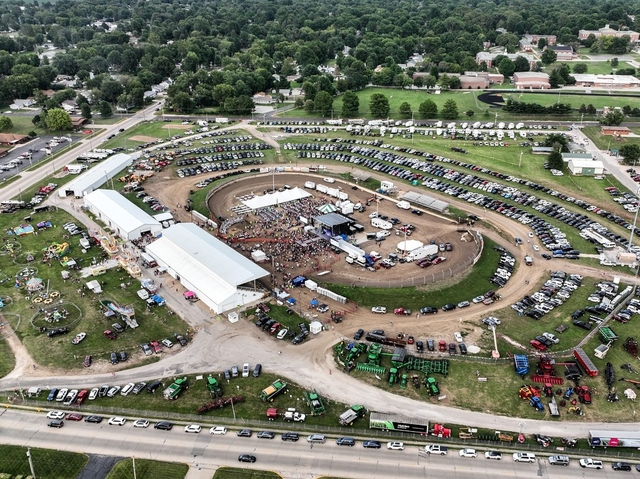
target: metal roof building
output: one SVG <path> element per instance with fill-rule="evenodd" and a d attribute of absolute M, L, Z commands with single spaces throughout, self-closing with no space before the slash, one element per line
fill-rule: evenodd
<path fill-rule="evenodd" d="M 121 171 L 132 164 L 134 157 L 130 155 L 119 153 L 108 158 L 75 178 L 61 187 L 58 191 L 59 196 L 64 197 L 71 195 L 80 198 L 95 190 L 115 176 Z"/>
<path fill-rule="evenodd" d="M 256 280 L 268 276 L 268 272 L 224 243 L 192 223 L 178 223 L 163 231 L 162 237 L 146 247 L 146 251 L 155 259 L 159 265 L 165 267 L 170 275 L 179 280 L 184 287 L 194 292 L 212 311 L 219 314 L 255 301 L 264 296 L 264 292 L 257 288 Z"/>
<path fill-rule="evenodd" d="M 450 204 L 441 200 L 436 199 L 430 196 L 415 192 L 409 191 L 404 194 L 401 199 L 408 201 L 413 204 L 414 204 L 440 212 L 446 211 Z"/>
<path fill-rule="evenodd" d="M 116 234 L 125 240 L 129 240 L 136 239 L 145 234 L 157 235 L 162 229 L 160 222 L 114 190 L 104 190 L 100 189 L 87 194 L 84 198 L 84 204 L 97 218 L 103 222 Z"/>

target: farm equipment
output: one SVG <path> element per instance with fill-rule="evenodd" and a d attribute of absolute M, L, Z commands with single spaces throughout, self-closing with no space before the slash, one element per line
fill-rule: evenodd
<path fill-rule="evenodd" d="M 590 377 L 596 377 L 599 373 L 598 369 L 582 348 L 574 348 L 573 355 L 577 361 L 584 370 Z"/>
<path fill-rule="evenodd" d="M 566 447 L 575 447 L 578 441 L 578 439 L 576 439 L 562 438 L 561 443 Z"/>
<path fill-rule="evenodd" d="M 167 388 L 163 391 L 163 395 L 165 399 L 169 400 L 173 400 L 178 398 L 180 392 L 184 389 L 188 389 L 188 381 L 187 376 L 183 378 L 178 378 Z"/>
<path fill-rule="evenodd" d="M 569 414 L 570 413 L 572 413 L 576 415 L 583 416 L 584 414 L 581 407 L 579 406 L 573 406 L 568 409 Z"/>
<path fill-rule="evenodd" d="M 451 429 L 447 428 L 440 424 L 434 424 L 433 428 L 430 432 L 430 434 L 434 436 L 447 438 L 451 437 Z"/>
<path fill-rule="evenodd" d="M 621 365 L 621 369 L 625 370 L 632 374 L 638 374 L 637 371 L 635 371 L 629 363 L 626 363 Z"/>
<path fill-rule="evenodd" d="M 347 426 L 345 425 L 351 426 L 356 419 L 360 418 L 365 416 L 367 411 L 364 406 L 360 405 L 354 405 L 339 416 L 339 424 Z"/>
<path fill-rule="evenodd" d="M 612 328 L 608 326 L 604 326 L 599 329 L 599 334 L 603 342 L 606 343 L 614 341 L 618 339 L 618 335 L 612 330 Z"/>
<path fill-rule="evenodd" d="M 217 380 L 211 375 L 210 374 L 207 378 L 207 387 L 210 393 L 212 399 L 223 396 L 222 395 L 222 390 Z"/>
<path fill-rule="evenodd" d="M 496 436 L 498 436 L 498 440 L 502 442 L 513 442 L 513 436 L 511 435 L 500 433 Z"/>
<path fill-rule="evenodd" d="M 239 403 L 244 402 L 244 396 L 231 396 L 233 397 L 222 398 L 218 398 L 198 408 L 197 414 L 203 414 L 209 411 L 216 409 L 220 409 L 230 405 Z"/>
<path fill-rule="evenodd" d="M 628 337 L 625 341 L 625 342 L 623 346 L 624 350 L 626 351 L 634 357 L 637 357 L 638 351 L 638 344 L 636 340 L 632 337 Z"/>
<path fill-rule="evenodd" d="M 519 389 L 519 394 L 522 399 L 530 399 L 533 397 L 539 397 L 540 395 L 540 388 L 528 385 L 524 385 Z"/>
<path fill-rule="evenodd" d="M 343 321 L 345 312 L 343 311 L 331 311 L 331 320 L 335 323 L 339 323 Z"/>
<path fill-rule="evenodd" d="M 541 356 L 539 361 L 538 366 L 536 373 L 532 377 L 532 381 L 540 383 L 559 385 L 563 383 L 563 379 L 556 376 L 556 371 L 554 367 L 556 361 L 547 356 Z"/>
<path fill-rule="evenodd" d="M 464 429 L 459 430 L 459 438 L 465 440 L 472 439 L 476 439 L 477 437 L 477 429 L 473 428 L 468 428 Z"/>
<path fill-rule="evenodd" d="M 553 444 L 553 440 L 551 437 L 545 436 L 538 434 L 534 434 L 534 437 L 537 443 L 543 447 L 548 447 L 552 442 Z"/>
<path fill-rule="evenodd" d="M 311 415 L 315 416 L 316 415 L 321 415 L 326 411 L 325 407 L 321 398 L 315 390 L 311 392 L 304 391 L 304 393 L 307 403 L 311 410 Z"/>
<path fill-rule="evenodd" d="M 580 403 L 585 404 L 591 404 L 591 394 L 588 386 L 584 385 L 583 386 L 579 386 L 576 388 Z"/>
<path fill-rule="evenodd" d="M 605 378 L 607 386 L 609 390 L 612 388 L 615 381 L 615 371 L 613 366 L 611 362 L 607 362 L 605 368 Z"/>
<path fill-rule="evenodd" d="M 418 375 L 416 374 L 417 375 L 412 375 L 411 379 L 412 381 L 412 383 L 415 389 L 419 389 L 420 387 L 420 380 Z"/>
<path fill-rule="evenodd" d="M 439 394 L 440 393 L 438 384 L 435 378 L 431 377 L 425 377 L 425 386 L 428 390 L 430 396 L 435 396 Z"/>
<path fill-rule="evenodd" d="M 260 397 L 263 402 L 273 402 L 274 398 L 283 393 L 287 390 L 287 383 L 279 379 L 275 381 L 271 385 L 261 391 Z"/>
<path fill-rule="evenodd" d="M 274 420 L 280 417 L 287 421 L 300 422 L 304 422 L 306 419 L 306 415 L 302 413 L 296 411 L 295 408 L 290 408 L 283 412 L 280 411 L 276 408 L 267 408 L 266 415 L 269 420 Z"/>
<path fill-rule="evenodd" d="M 394 367 L 393 367 L 389 369 L 388 377 L 388 381 L 389 385 L 392 385 L 397 382 L 398 378 L 398 369 Z"/>
<path fill-rule="evenodd" d="M 529 363 L 527 355 L 517 354 L 514 357 L 514 363 L 515 371 L 517 375 L 524 379 L 524 376 L 529 373 Z"/>
<path fill-rule="evenodd" d="M 402 374 L 400 384 L 400 388 L 402 389 L 406 389 L 407 386 L 408 376 L 407 374 Z"/>
<path fill-rule="evenodd" d="M 640 389 L 640 381 L 633 380 L 624 378 L 620 378 L 619 381 L 630 383 L 635 385 L 637 389 Z"/>
<path fill-rule="evenodd" d="M 530 405 L 535 409 L 538 411 L 544 411 L 544 407 L 539 397 L 538 396 L 534 396 L 530 398 Z"/>

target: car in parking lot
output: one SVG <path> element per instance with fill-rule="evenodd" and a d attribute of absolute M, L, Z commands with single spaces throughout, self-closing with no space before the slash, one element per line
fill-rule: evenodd
<path fill-rule="evenodd" d="M 163 350 L 158 341 L 150 341 L 149 344 L 150 346 L 156 354 L 158 354 L 162 352 Z"/>
<path fill-rule="evenodd" d="M 197 424 L 189 424 L 191 425 L 186 425 L 184 429 L 185 433 L 200 433 L 201 431 L 201 426 Z"/>
<path fill-rule="evenodd" d="M 93 415 L 89 415 L 91 416 L 86 416 L 84 419 L 85 422 L 92 423 L 101 423 L 103 419 L 101 416 Z"/>
<path fill-rule="evenodd" d="M 386 314 L 387 310 L 386 307 L 382 306 L 374 306 L 376 307 L 372 307 L 371 312 L 377 314 Z"/>
<path fill-rule="evenodd" d="M 255 458 L 257 457 L 249 454 L 240 454 L 238 457 L 238 461 L 241 462 L 251 463 L 255 463 L 257 459 Z"/>
<path fill-rule="evenodd" d="M 252 375 L 255 378 L 259 377 L 261 373 L 262 367 L 260 363 L 259 363 L 254 366 L 254 367 Z"/>
<path fill-rule="evenodd" d="M 356 442 L 354 438 L 350 437 L 340 437 L 336 440 L 336 444 L 340 446 L 347 446 L 354 447 Z"/>
<path fill-rule="evenodd" d="M 110 330 L 105 330 L 103 334 L 104 334 L 104 336 L 111 340 L 113 340 L 117 338 L 117 334 Z"/>
<path fill-rule="evenodd" d="M 381 448 L 381 444 L 379 441 L 375 440 L 367 440 L 363 442 L 363 447 L 366 448 L 380 449 Z"/>
<path fill-rule="evenodd" d="M 613 462 L 612 465 L 612 469 L 615 471 L 631 471 L 631 464 L 626 462 Z"/>
<path fill-rule="evenodd" d="M 257 433 L 257 438 L 264 439 L 272 439 L 275 437 L 275 433 L 271 431 L 261 431 Z"/>
<path fill-rule="evenodd" d="M 163 345 L 167 347 L 168 348 L 172 348 L 174 343 L 167 338 L 166 338 L 161 341 Z"/>
<path fill-rule="evenodd" d="M 244 362 L 242 372 L 242 377 L 244 378 L 249 377 L 249 364 Z"/>
<path fill-rule="evenodd" d="M 403 442 L 396 441 L 392 441 L 387 443 L 387 449 L 392 450 L 404 450 L 404 446 Z"/>
<path fill-rule="evenodd" d="M 80 414 L 76 413 L 70 413 L 72 414 L 68 414 L 65 418 L 66 420 L 77 421 L 81 421 L 83 418 L 84 417 Z"/>
<path fill-rule="evenodd" d="M 165 430 L 170 430 L 173 428 L 173 424 L 171 422 L 167 421 L 159 421 L 154 425 L 154 429 Z"/>
<path fill-rule="evenodd" d="M 456 343 L 449 343 L 448 347 L 448 351 L 450 355 L 454 355 L 457 354 L 457 347 Z"/>
<path fill-rule="evenodd" d="M 153 354 L 153 350 L 151 348 L 148 343 L 144 343 L 140 345 L 142 350 L 144 354 L 148 356 Z"/>
<path fill-rule="evenodd" d="M 459 455 L 460 457 L 471 458 L 475 458 L 477 457 L 477 453 L 475 449 L 469 448 L 466 448 L 459 450 Z"/>
<path fill-rule="evenodd" d="M 115 352 L 111 352 L 110 355 L 110 361 L 112 365 L 114 365 L 118 364 L 119 361 L 116 353 Z"/>
<path fill-rule="evenodd" d="M 591 322 L 587 322 L 580 320 L 574 320 L 572 324 L 586 330 L 591 330 L 592 326 Z"/>
<path fill-rule="evenodd" d="M 64 419 L 65 415 L 66 415 L 65 412 L 61 411 L 50 411 L 46 416 L 47 419 Z"/>
<path fill-rule="evenodd" d="M 210 428 L 210 434 L 217 435 L 224 435 L 227 433 L 227 429 L 226 427 L 218 426 L 214 426 Z"/>
<path fill-rule="evenodd" d="M 83 363 L 83 367 L 90 367 L 92 363 L 92 356 L 90 355 L 85 355 L 85 357 Z"/>
<path fill-rule="evenodd" d="M 579 465 L 583 468 L 602 469 L 603 467 L 603 462 L 599 460 L 597 460 L 590 458 L 583 458 L 579 460 Z"/>
<path fill-rule="evenodd" d="M 565 467 L 569 465 L 570 461 L 569 457 L 564 455 L 553 455 L 548 458 L 548 462 L 552 465 L 563 466 Z"/>
<path fill-rule="evenodd" d="M 127 419 L 123 417 L 111 417 L 108 422 L 109 425 L 116 425 L 120 426 L 124 425 L 127 421 Z"/>
<path fill-rule="evenodd" d="M 437 314 L 438 310 L 438 308 L 432 307 L 424 307 L 420 309 L 420 313 L 423 314 Z"/>
<path fill-rule="evenodd" d="M 460 351 L 461 354 L 466 355 L 468 351 L 467 352 L 467 347 L 465 343 L 459 343 L 459 347 Z"/>
<path fill-rule="evenodd" d="M 454 332 L 453 334 L 456 341 L 460 343 L 461 342 L 463 342 L 463 338 L 460 332 Z"/>
<path fill-rule="evenodd" d="M 51 427 L 60 428 L 64 426 L 64 421 L 63 421 L 59 419 L 56 419 L 51 421 L 46 425 L 49 427 Z"/>
<path fill-rule="evenodd" d="M 134 420 L 133 427 L 140 428 L 147 428 L 150 424 L 150 422 L 148 420 L 144 419 L 139 419 L 135 421 Z"/>
<path fill-rule="evenodd" d="M 455 310 L 456 308 L 456 304 L 450 303 L 443 305 L 441 309 L 446 312 L 447 311 Z"/>
<path fill-rule="evenodd" d="M 299 439 L 299 434 L 294 432 L 285 432 L 284 434 L 283 432 L 281 437 L 282 441 L 288 441 L 297 442 Z"/>
<path fill-rule="evenodd" d="M 501 460 L 502 458 L 502 453 L 498 451 L 486 451 L 484 454 L 484 455 L 486 459 L 490 459 Z"/>

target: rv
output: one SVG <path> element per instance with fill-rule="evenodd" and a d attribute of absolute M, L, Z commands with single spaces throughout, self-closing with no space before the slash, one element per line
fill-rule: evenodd
<path fill-rule="evenodd" d="M 385 230 L 390 230 L 394 227 L 393 226 L 390 222 L 383 220 L 379 218 L 372 218 L 371 221 L 371 225 L 377 228 L 379 228 Z"/>

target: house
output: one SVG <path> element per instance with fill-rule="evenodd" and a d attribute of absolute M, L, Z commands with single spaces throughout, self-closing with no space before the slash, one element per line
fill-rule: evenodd
<path fill-rule="evenodd" d="M 12 146 L 26 142 L 29 138 L 29 136 L 25 135 L 6 133 L 0 133 L 0 145 L 7 146 Z"/>
<path fill-rule="evenodd" d="M 30 97 L 31 98 L 23 99 L 15 99 L 14 102 L 10 105 L 10 109 L 15 110 L 29 108 L 35 105 L 36 103 L 34 99 Z"/>
<path fill-rule="evenodd" d="M 588 176 L 593 176 L 602 175 L 604 172 L 604 166 L 601 160 L 587 160 L 573 159 L 568 162 L 568 168 L 573 175 Z"/>
<path fill-rule="evenodd" d="M 513 75 L 513 81 L 517 89 L 523 90 L 526 89 L 532 90 L 533 89 L 550 89 L 549 74 L 538 72 L 515 72 Z"/>
<path fill-rule="evenodd" d="M 270 95 L 266 94 L 263 92 L 257 92 L 252 98 L 255 104 L 258 105 L 269 105 L 277 102 L 276 98 L 275 98 Z"/>
<path fill-rule="evenodd" d="M 629 88 L 640 87 L 640 80 L 633 76 L 629 75 L 609 75 L 587 74 L 572 74 L 576 81 L 576 86 L 591 88 L 609 88 L 613 89 L 618 88 Z"/>
<path fill-rule="evenodd" d="M 552 46 L 548 46 L 543 49 L 545 50 L 549 49 L 555 52 L 557 56 L 557 61 L 569 61 L 578 57 L 571 46 L 563 45 L 554 45 Z"/>
<path fill-rule="evenodd" d="M 531 69 L 535 68 L 537 61 L 532 55 L 525 53 L 520 53 L 512 54 L 501 52 L 480 52 L 476 54 L 476 62 L 479 66 L 484 62 L 488 68 L 496 67 L 498 66 L 493 64 L 493 61 L 498 55 L 505 56 L 513 61 L 514 61 L 520 56 L 526 58 L 529 63 Z"/>
<path fill-rule="evenodd" d="M 76 111 L 78 107 L 75 101 L 76 100 L 65 100 L 61 103 L 61 107 L 68 113 L 71 113 Z"/>
<path fill-rule="evenodd" d="M 594 35 L 596 39 L 597 38 L 604 36 L 620 37 L 628 35 L 631 43 L 637 42 L 640 38 L 640 34 L 637 32 L 629 30 L 613 30 L 608 24 L 604 27 L 597 30 L 579 30 L 578 36 L 579 40 L 586 40 L 590 35 Z"/>
<path fill-rule="evenodd" d="M 601 135 L 623 136 L 628 136 L 631 132 L 629 128 L 621 126 L 601 126 Z"/>

